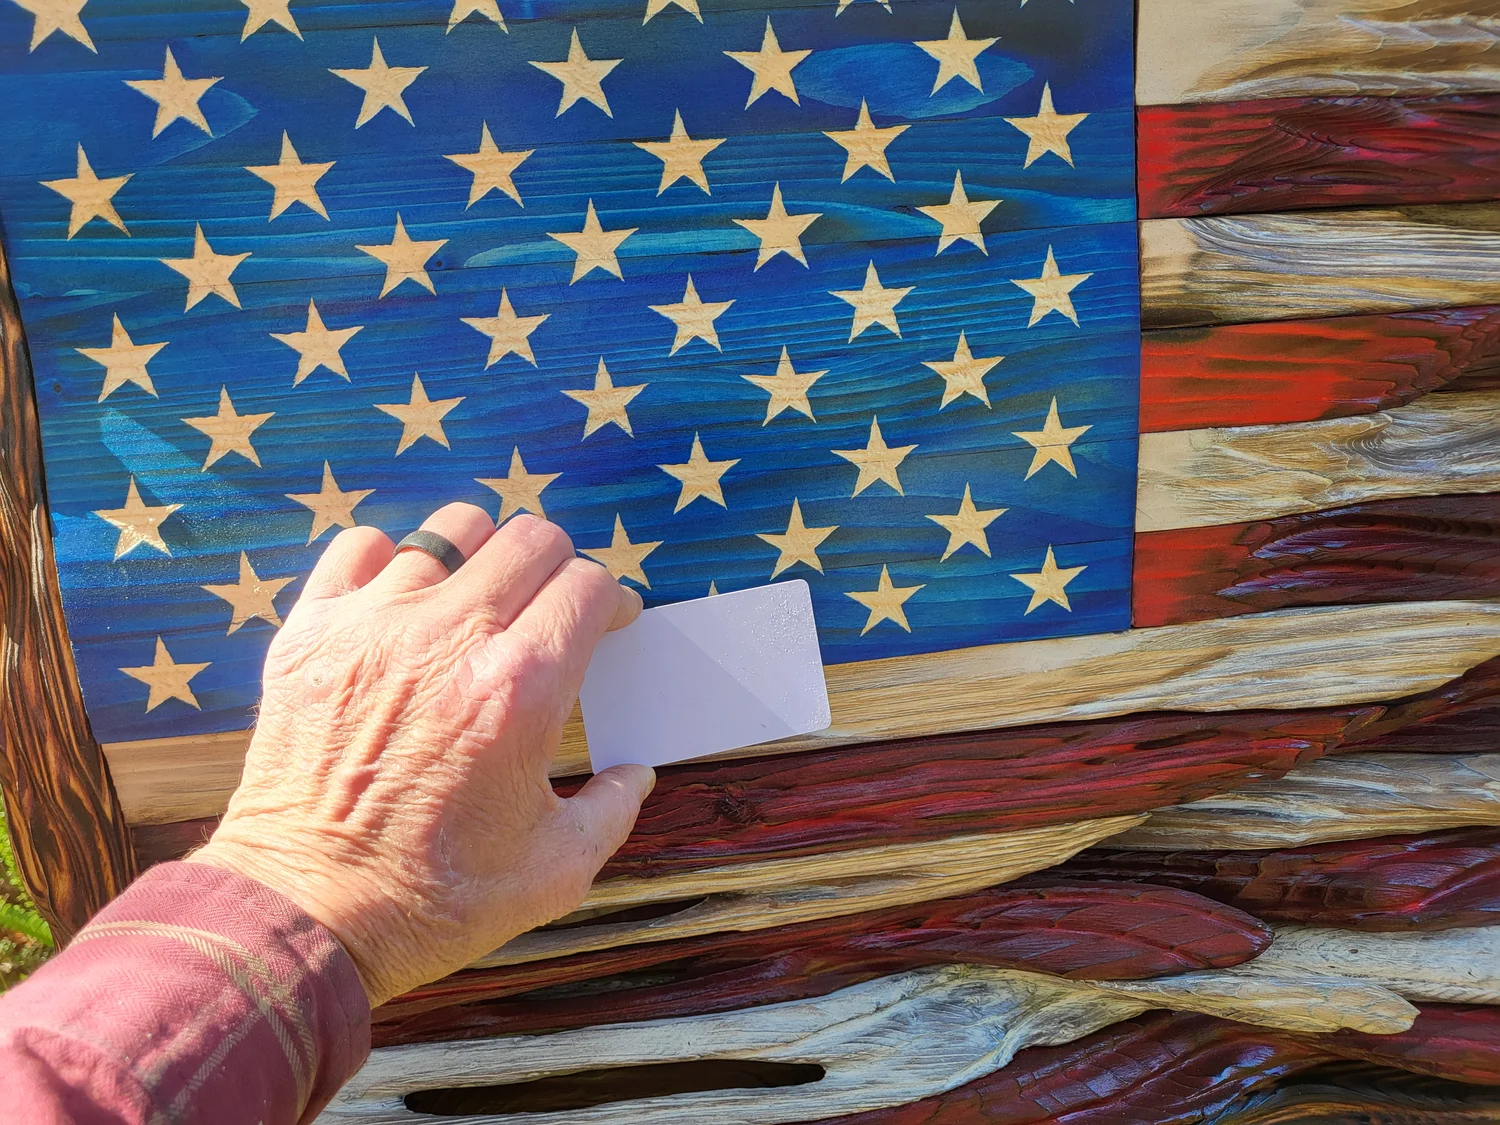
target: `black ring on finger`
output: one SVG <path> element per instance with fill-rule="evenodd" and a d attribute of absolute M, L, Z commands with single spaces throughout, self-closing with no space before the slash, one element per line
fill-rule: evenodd
<path fill-rule="evenodd" d="M 450 541 L 437 533 L 425 530 L 418 530 L 403 538 L 396 546 L 395 553 L 410 549 L 420 551 L 437 560 L 451 577 L 466 561 L 462 552 Z"/>

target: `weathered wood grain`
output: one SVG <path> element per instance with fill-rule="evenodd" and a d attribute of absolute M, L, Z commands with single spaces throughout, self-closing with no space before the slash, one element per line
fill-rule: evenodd
<path fill-rule="evenodd" d="M 1133 979 L 1242 963 L 1264 950 L 1272 941 L 1269 927 L 1246 914 L 1187 892 L 1126 884 L 1078 883 L 1019 889 L 997 887 L 960 897 L 743 934 L 725 933 L 464 973 L 424 987 L 384 1004 L 374 1015 L 375 1045 L 541 1032 L 605 1022 L 631 1022 L 730 1010 L 822 995 L 869 979 L 927 965 L 966 963 L 1044 972 L 1075 979 Z"/>
<path fill-rule="evenodd" d="M 1500 94 L 1475 94 L 1434 98 L 1292 98 L 1205 105 L 1143 106 L 1137 112 L 1139 210 L 1143 219 L 1317 208 L 1487 201 L 1500 197 Z"/>
<path fill-rule="evenodd" d="M 1500 825 L 1500 754 L 1450 755 L 1401 755 L 1366 753 L 1320 760 L 1278 779 L 1255 782 L 1231 792 L 1155 812 L 1140 826 L 1115 838 L 1120 847 L 1159 850 L 1196 849 L 1278 848 L 1334 840 L 1347 840 L 1465 826 Z"/>
<path fill-rule="evenodd" d="M 1139 6 L 1136 102 L 1146 105 L 1294 96 L 1431 94 L 1500 90 L 1500 32 L 1494 27 L 1492 7 L 1483 0 L 1259 0 L 1251 5 L 1231 0 L 1142 0 Z"/>
<path fill-rule="evenodd" d="M 1132 615 L 1136 627 L 1151 627 L 1300 606 L 1500 596 L 1500 492 L 1470 496 L 1442 496 L 1378 501 L 1260 521 L 1137 533 L 1134 565 Z"/>
<path fill-rule="evenodd" d="M 958 966 L 910 972 L 858 985 L 818 999 L 677 1020 L 583 1028 L 546 1035 L 379 1048 L 318 1120 L 325 1122 L 383 1123 L 414 1120 L 400 1098 L 408 1091 L 517 1082 L 577 1071 L 710 1058 L 820 1065 L 825 1075 L 813 1084 L 770 1090 L 708 1090 L 531 1116 L 533 1124 L 651 1121 L 655 1125 L 707 1120 L 768 1124 L 877 1109 L 941 1092 L 1003 1067 L 1025 1045 L 1066 1042 L 1155 1006 L 1218 1013 L 1296 1031 L 1331 1031 L 1343 1026 L 1369 1031 L 1402 1030 L 1412 1025 L 1417 1009 L 1382 987 L 1300 974 L 1260 981 L 1257 994 L 1247 996 L 1230 970 L 1196 975 L 1193 987 L 1152 992 L 1152 982 L 1138 982 L 1136 995 L 1120 995 L 1113 986 L 992 968 Z"/>
<path fill-rule="evenodd" d="M 18 865 L 32 897 L 59 941 L 66 940 L 134 877 L 135 869 L 123 812 L 111 788 L 106 760 L 90 731 L 64 622 L 43 484 L 40 439 L 30 362 L 6 258 L 0 251 L 0 439 L 0 659 L 0 784 Z"/>
<path fill-rule="evenodd" d="M 773 755 L 802 749 L 1075 719 L 1101 718 L 1162 709 L 1208 712 L 1261 708 L 1288 709 L 1387 700 L 1436 688 L 1500 653 L 1500 602 L 1475 601 L 1298 610 L 1153 630 L 1025 642 L 962 651 L 831 667 L 826 671 L 834 724 L 819 735 L 736 750 L 724 758 Z M 236 737 L 189 737 L 104 745 L 116 787 L 131 825 L 170 823 L 221 814 L 240 772 L 248 731 Z M 566 776 L 588 772 L 581 722 L 569 722 L 552 774 Z"/>
<path fill-rule="evenodd" d="M 1214 1118 L 1215 1125 L 1360 1125 L 1370 1122 L 1399 1122 L 1403 1125 L 1468 1125 L 1500 1121 L 1500 1096 L 1485 1087 L 1432 1079 L 1382 1067 L 1347 1063 L 1313 1068 L 1298 1080 L 1233 1105 Z"/>
<path fill-rule="evenodd" d="M 1500 390 L 1429 396 L 1402 407 L 1360 416 L 1274 426 L 1225 427 L 1141 435 L 1137 533 L 1235 523 L 1397 497 L 1500 491 Z"/>
<path fill-rule="evenodd" d="M 1054 868 L 1021 881 L 1023 888 L 1039 881 L 1053 887 L 1058 879 L 1135 881 L 1190 891 L 1244 910 L 1264 920 L 1374 931 L 1422 930 L 1500 924 L 1500 828 L 1460 828 L 1420 834 L 1318 844 L 1267 851 L 1133 851 L 1107 847 L 1092 848 Z"/>
<path fill-rule="evenodd" d="M 1482 306 L 1444 310 L 1151 331 L 1142 336 L 1141 432 L 1311 421 L 1396 408 L 1434 390 L 1491 390 L 1500 388 L 1500 306 Z"/>
<path fill-rule="evenodd" d="M 1500 302 L 1500 278 L 1492 267 L 1500 248 L 1500 204 L 1477 203 L 1380 209 L 1146 220 L 1140 224 L 1142 260 L 1142 324 L 1155 328 L 1402 311 Z"/>
<path fill-rule="evenodd" d="M 754 931 L 969 893 L 1054 865 L 1089 846 L 1142 822 L 1143 816 L 1092 819 L 1077 823 L 980 835 L 958 835 L 916 844 L 892 845 L 763 864 L 739 864 L 653 879 L 618 878 L 597 885 L 579 910 L 553 926 L 525 933 L 475 963 L 475 968 L 514 964 L 628 945 L 673 940 L 722 931 Z"/>

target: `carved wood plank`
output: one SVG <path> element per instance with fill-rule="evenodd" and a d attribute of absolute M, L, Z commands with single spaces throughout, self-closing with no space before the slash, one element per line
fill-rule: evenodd
<path fill-rule="evenodd" d="M 1299 610 L 1160 629 L 1027 642 L 829 668 L 827 673 L 834 723 L 818 736 L 748 747 L 720 759 L 773 755 L 802 749 L 1075 719 L 1101 718 L 1162 709 L 1208 712 L 1262 708 L 1289 709 L 1385 700 L 1434 689 L 1500 653 L 1500 602 L 1471 601 Z M 221 814 L 241 765 L 248 735 L 204 744 L 196 737 L 104 746 L 129 823 L 136 825 L 179 821 Z M 580 724 L 570 722 L 553 776 L 577 775 L 589 770 Z M 221 781 L 198 788 L 174 780 L 192 772 Z"/>
<path fill-rule="evenodd" d="M 0 784 L 17 862 L 29 891 L 57 940 L 65 941 L 135 876 L 134 862 L 123 813 L 111 787 L 108 767 L 89 727 L 64 622 L 42 476 L 40 437 L 29 357 L 5 255 L 0 251 L 0 421 L 0 660 Z"/>
<path fill-rule="evenodd" d="M 1500 492 L 1470 496 L 1443 496 L 1379 501 L 1252 522 L 1137 533 L 1133 574 L 1133 624 L 1142 628 L 1301 606 L 1500 596 Z"/>
<path fill-rule="evenodd" d="M 876 1109 L 947 1090 L 1002 1067 L 1025 1045 L 1070 1041 L 1156 1005 L 1229 1015 L 1291 1030 L 1332 1031 L 1343 1025 L 1373 1032 L 1409 1028 L 1417 1010 L 1383 987 L 1332 978 L 1294 974 L 1260 980 L 1255 994 L 1247 994 L 1230 970 L 1195 974 L 1191 987 L 1157 988 L 1165 982 L 1133 982 L 1134 995 L 1121 995 L 1114 984 L 1082 982 L 1004 969 L 958 966 L 900 974 L 842 990 L 827 997 L 684 1019 L 583 1028 L 546 1035 L 379 1048 L 318 1120 L 325 1122 L 401 1122 L 415 1119 L 399 1098 L 407 1091 L 516 1082 L 583 1070 L 712 1058 L 820 1065 L 826 1073 L 814 1084 L 770 1090 L 716 1089 L 557 1112 L 539 1112 L 527 1119 L 535 1125 L 614 1122 L 756 1121 L 764 1125 Z"/>
<path fill-rule="evenodd" d="M 1500 33 L 1493 24 L 1493 8 L 1483 0 L 1258 0 L 1253 5 L 1230 0 L 1141 0 L 1138 11 L 1137 102 L 1142 105 L 1296 96 L 1375 94 L 1432 94 L 1500 90 Z"/>
<path fill-rule="evenodd" d="M 581 909 L 554 927 L 526 932 L 474 964 L 478 967 L 514 964 L 646 942 L 662 942 L 722 931 L 753 931 L 968 893 L 1052 866 L 1091 845 L 1140 823 L 1144 816 L 1093 819 L 1076 823 L 973 836 L 951 836 L 922 843 L 846 851 L 767 865 L 742 864 L 653 879 L 616 879 L 596 886 Z M 665 909 L 632 909 L 660 903 Z"/>
<path fill-rule="evenodd" d="M 1366 413 L 1401 406 L 1433 390 L 1500 390 L 1500 306 L 1482 306 L 1444 310 L 1162 330 L 1142 334 L 1141 431 L 1146 432 L 1308 421 Z"/>
<path fill-rule="evenodd" d="M 1430 396 L 1396 409 L 1361 416 L 1275 426 L 1228 427 L 1141 435 L 1140 474 L 1136 521 L 1137 533 L 1221 525 L 1397 497 L 1500 491 L 1500 390 Z"/>
<path fill-rule="evenodd" d="M 1025 881 L 1042 880 L 1051 886 L 1059 879 L 1135 881 L 1190 891 L 1244 910 L 1266 920 L 1376 931 L 1439 929 L 1500 924 L 1500 828 L 1461 828 L 1423 834 L 1317 844 L 1267 851 L 1132 851 L 1106 847 L 1094 848 Z"/>
<path fill-rule="evenodd" d="M 1492 267 L 1500 248 L 1500 204 L 1481 204 L 1151 220 L 1141 222 L 1143 326 L 1157 328 L 1402 311 L 1500 302 L 1500 278 Z"/>
<path fill-rule="evenodd" d="M 1301 1080 L 1252 1098 L 1215 1118 L 1215 1125 L 1269 1125 L 1296 1122 L 1305 1125 L 1353 1125 L 1370 1121 L 1397 1122 L 1407 1125 L 1468 1125 L 1500 1121 L 1500 1095 L 1486 1088 L 1433 1080 L 1381 1067 L 1346 1063 L 1310 1069 Z"/>
<path fill-rule="evenodd" d="M 383 1005 L 374 1015 L 375 1045 L 549 1031 L 603 1022 L 629 1022 L 706 1013 L 822 995 L 862 981 L 927 965 L 969 963 L 1049 973 L 1075 979 L 1132 979 L 1242 963 L 1271 944 L 1271 928 L 1246 914 L 1187 892 L 1117 883 L 1076 883 L 1023 888 L 997 887 L 960 897 L 743 934 L 725 933 L 465 973 L 425 986 Z"/>
<path fill-rule="evenodd" d="M 1500 196 L 1500 95 L 1491 93 L 1433 98 L 1291 98 L 1202 105 L 1144 106 L 1137 113 L 1139 214 L 1146 219 L 1317 208 L 1490 201 Z"/>
<path fill-rule="evenodd" d="M 1248 848 L 1278 848 L 1332 840 L 1347 840 L 1465 826 L 1500 825 L 1500 754 L 1452 755 L 1402 755 L 1367 753 L 1320 760 L 1278 779 L 1254 782 L 1237 790 L 1153 813 L 1142 826 L 1116 837 L 1117 846 L 1158 850 Z"/>

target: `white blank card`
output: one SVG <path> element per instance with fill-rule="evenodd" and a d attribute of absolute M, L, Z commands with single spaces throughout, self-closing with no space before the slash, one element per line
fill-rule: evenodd
<path fill-rule="evenodd" d="M 797 580 L 646 610 L 633 625 L 605 636 L 593 655 L 579 697 L 594 771 L 621 763 L 659 765 L 827 728 L 831 719 L 809 588 L 805 581 Z"/>

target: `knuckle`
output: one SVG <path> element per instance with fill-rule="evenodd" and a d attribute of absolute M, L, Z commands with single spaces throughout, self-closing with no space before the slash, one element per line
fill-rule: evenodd
<path fill-rule="evenodd" d="M 556 524 L 528 513 L 523 513 L 513 518 L 509 526 L 527 549 L 539 554 L 569 555 L 573 554 L 573 544 L 566 532 Z"/>

